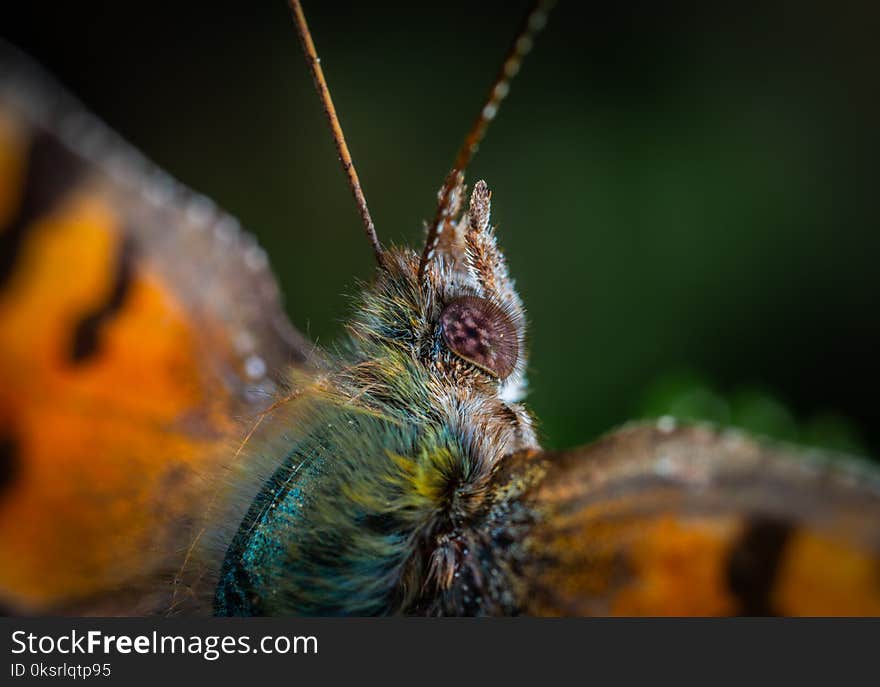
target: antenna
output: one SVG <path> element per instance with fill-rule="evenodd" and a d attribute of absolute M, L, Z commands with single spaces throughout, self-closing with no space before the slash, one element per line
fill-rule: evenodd
<path fill-rule="evenodd" d="M 317 92 L 322 104 L 331 131 L 343 171 L 346 176 L 363 223 L 365 232 L 374 252 L 379 267 L 384 266 L 384 251 L 378 239 L 360 182 L 344 136 L 314 44 L 299 0 L 289 0 L 289 5 L 292 11 L 297 32 Z"/>
<path fill-rule="evenodd" d="M 425 268 L 432 258 L 443 225 L 449 218 L 451 198 L 457 187 L 462 183 L 464 171 L 473 157 L 491 122 L 496 115 L 500 105 L 509 92 L 511 82 L 518 72 L 524 58 L 532 48 L 534 38 L 546 24 L 547 17 L 556 0 L 537 0 L 527 14 L 510 48 L 483 106 L 480 111 L 456 156 L 452 169 L 446 178 L 438 196 L 438 206 L 434 219 L 429 227 L 425 245 L 421 258 L 418 271 L 419 281 L 423 278 Z"/>

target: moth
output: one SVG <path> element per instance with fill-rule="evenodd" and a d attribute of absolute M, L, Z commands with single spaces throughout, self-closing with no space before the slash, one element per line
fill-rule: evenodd
<path fill-rule="evenodd" d="M 782 615 L 880 614 L 880 476 L 864 462 L 760 441 L 733 430 L 678 423 L 671 418 L 622 427 L 589 445 L 558 452 L 543 452 L 526 400 L 526 313 L 491 224 L 491 187 L 484 180 L 465 186 L 464 171 L 549 10 L 541 1 L 530 11 L 443 185 L 420 249 L 384 247 L 378 239 L 299 1 L 291 0 L 295 23 L 378 266 L 355 300 L 344 336 L 333 349 L 321 350 L 290 325 L 265 254 L 233 218 L 147 162 L 8 45 L 0 56 L 0 598 L 12 614 L 425 615 Z"/>

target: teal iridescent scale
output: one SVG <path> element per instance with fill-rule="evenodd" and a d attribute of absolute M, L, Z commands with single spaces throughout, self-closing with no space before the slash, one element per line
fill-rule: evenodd
<path fill-rule="evenodd" d="M 388 454 L 417 455 L 416 436 L 400 430 L 402 424 L 331 409 L 310 433 L 295 444 L 253 502 L 225 556 L 214 598 L 214 614 L 226 616 L 282 615 L 375 615 L 385 613 L 394 602 L 399 576 L 412 549 L 411 528 L 406 528 L 401 511 L 389 507 L 402 488 L 393 481 L 395 463 Z"/>
<path fill-rule="evenodd" d="M 311 484 L 319 478 L 324 462 L 325 448 L 315 441 L 307 441 L 306 445 L 293 450 L 264 486 L 252 504 L 225 556 L 214 598 L 214 614 L 221 616 L 255 616 L 264 614 L 264 598 L 271 593 L 272 585 L 267 573 L 284 568 L 290 558 L 281 533 L 295 531 L 303 519 Z"/>

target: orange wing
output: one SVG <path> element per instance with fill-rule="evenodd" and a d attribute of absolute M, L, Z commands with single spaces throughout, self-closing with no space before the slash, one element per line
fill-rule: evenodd
<path fill-rule="evenodd" d="M 612 433 L 590 446 L 548 455 L 518 456 L 507 469 L 509 474 L 528 475 L 533 486 L 527 498 L 540 515 L 527 537 L 528 563 L 524 566 L 526 612 L 544 615 L 880 615 L 880 475 L 868 465 L 758 442 L 734 431 L 721 432 L 705 427 L 677 427 L 662 421 L 657 425 L 634 425 Z"/>
<path fill-rule="evenodd" d="M 0 42 L 0 602 L 14 612 L 91 611 L 135 614 L 160 608 L 165 596 L 156 576 L 168 583 L 192 539 L 192 523 L 207 507 L 210 479 L 234 450 L 243 425 L 273 397 L 278 374 L 289 364 L 308 366 L 310 346 L 289 324 L 264 253 L 234 220 L 156 169 L 88 114 L 17 53 Z"/>

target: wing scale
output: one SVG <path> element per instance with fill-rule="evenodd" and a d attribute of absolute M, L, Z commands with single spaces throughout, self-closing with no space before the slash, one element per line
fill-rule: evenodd
<path fill-rule="evenodd" d="M 520 456 L 507 468 L 513 475 L 540 468 L 525 498 L 537 516 L 525 540 L 529 553 L 524 568 L 525 612 L 546 615 L 880 615 L 880 477 L 867 463 L 758 441 L 739 432 L 696 426 L 677 426 L 667 421 L 625 427 L 583 448 L 537 456 Z"/>
<path fill-rule="evenodd" d="M 157 610 L 165 602 L 173 570 L 178 568 L 225 465 L 252 420 L 273 398 L 288 366 L 310 369 L 313 349 L 289 323 L 264 252 L 234 221 L 205 198 L 184 188 L 131 149 L 13 49 L 0 43 L 0 601 L 16 612 L 91 611 L 128 614 Z"/>

